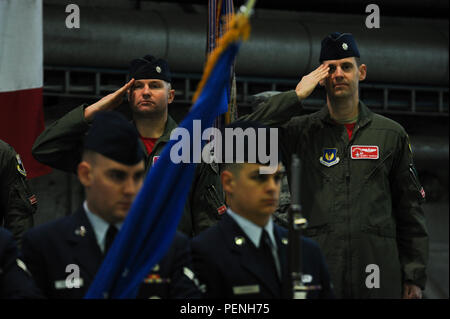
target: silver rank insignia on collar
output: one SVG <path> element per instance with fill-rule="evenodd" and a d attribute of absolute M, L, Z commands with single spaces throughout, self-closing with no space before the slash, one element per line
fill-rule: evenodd
<path fill-rule="evenodd" d="M 288 239 L 286 238 L 282 238 L 281 240 L 282 244 L 287 245 L 288 243 Z"/>
<path fill-rule="evenodd" d="M 86 232 L 86 228 L 84 226 L 80 226 L 79 228 L 75 230 L 75 234 L 80 236 L 83 237 L 85 236 Z"/>
<path fill-rule="evenodd" d="M 238 246 L 242 246 L 245 242 L 245 238 L 241 236 L 236 237 L 234 238 L 235 242 L 236 245 Z"/>

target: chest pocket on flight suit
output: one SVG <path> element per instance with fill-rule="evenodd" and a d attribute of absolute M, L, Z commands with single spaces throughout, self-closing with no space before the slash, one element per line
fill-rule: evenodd
<path fill-rule="evenodd" d="M 367 220 L 361 223 L 364 231 L 372 233 L 385 237 L 395 237 L 395 223 L 392 212 L 392 204 L 390 180 L 390 173 L 393 162 L 393 151 L 388 151 L 378 161 L 368 160 L 359 160 L 362 161 L 367 161 L 368 164 L 374 163 L 368 166 L 368 171 L 361 186 L 359 195 L 356 201 L 360 201 L 365 204 L 358 206 L 365 211 L 361 213 Z M 370 209 L 363 209 L 366 207 L 370 207 Z"/>

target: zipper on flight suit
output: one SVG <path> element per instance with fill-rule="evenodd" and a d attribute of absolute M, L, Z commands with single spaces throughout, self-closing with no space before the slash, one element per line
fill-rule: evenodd
<path fill-rule="evenodd" d="M 346 154 L 347 168 L 345 173 L 346 193 L 347 212 L 348 218 L 347 224 L 348 230 L 348 267 L 349 283 L 350 281 L 349 290 L 350 296 L 353 296 L 352 289 L 353 282 L 352 277 L 353 279 L 352 272 L 352 265 L 351 232 L 352 231 L 351 224 L 351 214 L 350 191 L 350 160 L 349 155 L 350 142 L 346 148 Z"/>
<path fill-rule="evenodd" d="M 348 221 L 348 257 L 348 271 L 350 284 L 349 287 L 349 291 L 350 297 L 353 297 L 353 280 L 352 259 L 352 247 L 351 242 L 352 238 L 351 233 L 352 229 L 351 224 L 351 213 L 350 190 L 350 173 L 351 169 L 350 165 L 351 161 L 350 156 L 350 149 L 353 141 L 359 128 L 359 124 L 357 123 L 354 128 L 352 135 L 348 142 L 346 146 L 346 150 L 345 157 L 346 155 L 347 165 L 345 175 L 347 201 Z"/>

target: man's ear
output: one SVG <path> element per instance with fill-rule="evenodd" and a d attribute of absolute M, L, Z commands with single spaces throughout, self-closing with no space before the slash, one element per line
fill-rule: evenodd
<path fill-rule="evenodd" d="M 224 190 L 227 194 L 231 194 L 234 192 L 234 188 L 235 180 L 233 173 L 227 170 L 224 170 L 221 174 L 220 176 L 222 184 Z"/>
<path fill-rule="evenodd" d="M 365 64 L 361 64 L 359 67 L 359 81 L 363 81 L 366 77 L 367 71 L 367 66 Z"/>
<path fill-rule="evenodd" d="M 91 164 L 85 161 L 83 161 L 78 164 L 77 170 L 77 174 L 79 179 L 81 183 L 84 187 L 89 187 L 92 183 L 93 176 L 92 175 L 92 168 Z"/>
<path fill-rule="evenodd" d="M 168 92 L 168 104 L 172 103 L 174 99 L 175 95 L 175 91 L 174 89 L 170 89 Z"/>

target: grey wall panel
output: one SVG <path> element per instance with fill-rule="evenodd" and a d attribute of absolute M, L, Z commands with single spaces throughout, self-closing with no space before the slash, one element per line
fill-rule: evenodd
<path fill-rule="evenodd" d="M 448 84 L 448 21 L 381 17 L 381 29 L 367 29 L 365 25 L 366 16 L 307 13 L 259 10 L 252 19 L 252 33 L 249 41 L 243 45 L 237 60 L 237 75 L 255 76 L 297 78 L 316 67 L 320 50 L 320 43 L 323 37 L 333 31 L 350 32 L 354 34 L 359 45 L 362 61 L 368 65 L 368 81 L 409 84 L 444 85 Z M 169 11 L 170 6 L 157 7 L 147 10 L 138 10 L 126 8 L 89 8 L 81 11 L 81 29 L 66 29 L 64 22 L 67 15 L 62 6 L 46 5 L 44 9 L 44 61 L 49 65 L 83 66 L 125 68 L 130 60 L 148 53 L 168 59 L 173 71 L 182 72 L 201 73 L 204 65 L 206 41 L 206 24 L 207 14 L 205 10 L 186 12 L 176 5 Z"/>

